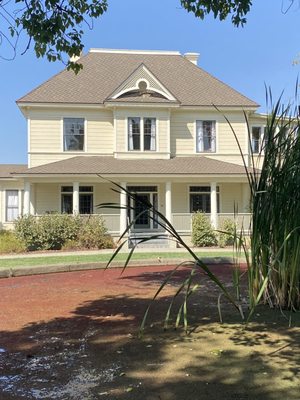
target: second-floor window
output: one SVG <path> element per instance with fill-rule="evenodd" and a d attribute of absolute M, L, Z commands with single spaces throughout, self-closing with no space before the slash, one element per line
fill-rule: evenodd
<path fill-rule="evenodd" d="M 128 151 L 156 151 L 156 118 L 151 118 L 129 117 L 128 120 Z"/>
<path fill-rule="evenodd" d="M 200 120 L 196 121 L 196 128 L 197 152 L 215 152 L 216 150 L 216 121 L 210 120 Z"/>
<path fill-rule="evenodd" d="M 252 153 L 254 154 L 258 154 L 262 151 L 264 152 L 268 142 L 268 130 L 266 126 L 252 126 L 251 131 L 251 145 Z"/>
<path fill-rule="evenodd" d="M 253 128 L 252 126 L 251 137 L 251 145 L 253 154 L 257 154 L 260 152 L 261 140 L 261 129 L 263 129 L 259 126 L 254 126 Z"/>
<path fill-rule="evenodd" d="M 63 145 L 64 151 L 84 151 L 84 118 L 64 118 L 63 123 L 64 126 L 63 131 Z"/>

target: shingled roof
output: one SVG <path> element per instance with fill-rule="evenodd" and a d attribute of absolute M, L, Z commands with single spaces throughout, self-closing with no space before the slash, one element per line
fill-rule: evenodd
<path fill-rule="evenodd" d="M 187 175 L 191 176 L 206 175 L 245 175 L 245 171 L 244 167 L 236 164 L 220 161 L 203 156 L 195 157 L 177 157 L 170 159 L 158 159 L 154 161 L 149 159 L 141 159 L 131 160 L 119 159 L 109 156 L 79 156 L 71 158 L 31 168 L 16 175 L 49 175 L 53 176 L 64 175 L 91 175 L 95 174 L 106 175 L 169 175 L 182 176 Z"/>
<path fill-rule="evenodd" d="M 27 103 L 57 103 L 80 104 L 91 104 L 100 105 L 110 100 L 109 96 L 140 66 L 144 65 L 177 100 L 181 106 L 212 106 L 210 105 L 233 107 L 259 107 L 256 103 L 236 91 L 194 64 L 179 53 L 175 52 L 153 52 L 115 51 L 93 50 L 79 60 L 83 67 L 77 76 L 71 71 L 64 70 L 18 100 L 18 104 Z M 156 97 L 152 102 L 160 102 Z M 136 100 L 131 98 L 130 103 Z"/>
<path fill-rule="evenodd" d="M 13 178 L 12 174 L 17 173 L 21 173 L 27 170 L 27 165 L 23 164 L 0 164 L 0 179 L 11 179 Z"/>

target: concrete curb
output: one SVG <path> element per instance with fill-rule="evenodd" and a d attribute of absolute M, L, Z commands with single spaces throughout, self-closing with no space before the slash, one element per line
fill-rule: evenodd
<path fill-rule="evenodd" d="M 4 278 L 26 276 L 45 274 L 81 271 L 90 270 L 105 269 L 107 264 L 106 262 L 92 262 L 88 263 L 64 264 L 44 265 L 26 267 L 0 268 L 0 279 Z M 132 260 L 128 266 L 128 268 L 133 267 L 140 267 L 170 265 L 177 265 L 183 262 L 189 261 L 189 259 L 175 259 L 170 258 L 168 259 L 164 259 L 160 262 L 157 260 L 152 259 L 138 260 Z M 232 257 L 211 257 L 200 259 L 206 264 L 211 265 L 232 264 L 233 262 Z M 124 261 L 120 261 L 112 264 L 108 268 L 124 268 Z"/>

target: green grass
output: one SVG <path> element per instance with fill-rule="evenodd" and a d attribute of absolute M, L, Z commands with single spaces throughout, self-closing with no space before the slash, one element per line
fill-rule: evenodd
<path fill-rule="evenodd" d="M 80 255 L 73 254 L 75 255 L 62 256 L 58 255 L 57 256 L 37 257 L 23 257 L 4 259 L 0 260 L 0 267 L 4 268 L 48 265 L 61 264 L 75 264 L 80 263 L 103 262 L 108 262 L 112 254 L 102 254 Z M 163 263 L 164 259 L 191 259 L 187 253 L 160 252 L 134 253 L 131 260 L 155 260 L 159 257 L 161 260 L 162 265 Z M 227 251 L 225 250 L 221 252 L 198 252 L 197 255 L 202 258 L 228 257 L 232 257 L 233 255 L 232 251 Z M 127 253 L 121 253 L 115 259 L 115 261 L 125 261 L 127 257 Z"/>

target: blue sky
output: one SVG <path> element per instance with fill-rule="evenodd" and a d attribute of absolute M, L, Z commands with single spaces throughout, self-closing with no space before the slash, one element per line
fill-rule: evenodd
<path fill-rule="evenodd" d="M 183 53 L 190 52 L 200 52 L 199 65 L 204 69 L 242 93 L 262 105 L 261 111 L 265 111 L 265 84 L 271 87 L 275 98 L 285 89 L 285 99 L 293 99 L 296 80 L 300 70 L 300 65 L 292 66 L 300 51 L 300 32 L 299 28 L 300 12 L 298 1 L 285 15 L 284 13 L 291 0 L 254 0 L 252 10 L 248 16 L 248 22 L 244 28 L 234 28 L 229 21 L 219 22 L 210 17 L 203 21 L 197 19 L 180 7 L 180 0 L 109 0 L 109 11 L 95 23 L 92 31 L 85 29 L 85 53 L 90 48 L 118 48 L 137 49 L 178 50 Z M 18 55 L 14 61 L 0 61 L 1 142 L 0 153 L 0 163 L 27 163 L 26 121 L 16 105 L 16 100 L 63 68 L 61 63 L 49 63 L 45 60 L 37 60 L 31 50 L 24 55 Z"/>

